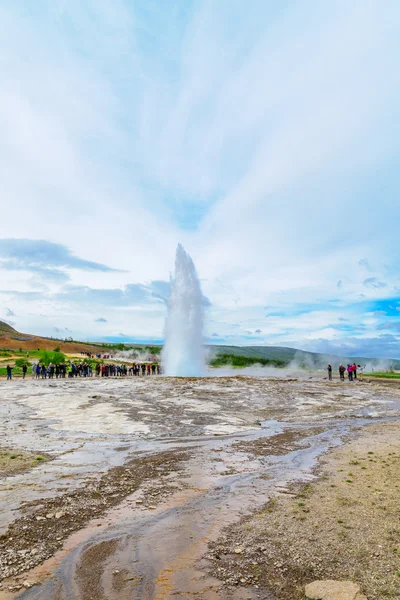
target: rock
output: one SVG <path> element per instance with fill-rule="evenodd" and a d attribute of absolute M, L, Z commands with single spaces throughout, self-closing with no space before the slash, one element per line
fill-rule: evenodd
<path fill-rule="evenodd" d="M 240 554 L 243 553 L 243 548 L 238 547 L 237 548 L 236 547 L 234 551 L 236 554 Z"/>
<path fill-rule="evenodd" d="M 62 511 L 57 512 L 55 514 L 55 518 L 58 519 L 59 519 L 64 516 L 65 513 Z"/>
<path fill-rule="evenodd" d="M 322 581 L 316 581 L 310 584 L 305 587 L 305 595 L 308 600 L 367 600 L 367 598 L 361 593 L 360 586 L 350 581 L 343 581 L 326 580 Z"/>
<path fill-rule="evenodd" d="M 28 589 L 34 586 L 35 585 L 37 585 L 37 582 L 35 581 L 30 581 L 26 580 L 28 581 L 24 581 L 22 585 L 26 588 Z"/>

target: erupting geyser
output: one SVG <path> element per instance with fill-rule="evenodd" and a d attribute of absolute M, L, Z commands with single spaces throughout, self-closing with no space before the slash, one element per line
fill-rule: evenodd
<path fill-rule="evenodd" d="M 168 312 L 165 325 L 165 342 L 163 352 L 163 361 L 165 374 L 173 376 L 200 376 L 204 374 L 205 368 L 205 361 L 203 339 L 203 297 L 194 264 L 191 258 L 179 243 L 176 253 L 174 277 L 171 281 L 171 293 L 168 304 Z"/>

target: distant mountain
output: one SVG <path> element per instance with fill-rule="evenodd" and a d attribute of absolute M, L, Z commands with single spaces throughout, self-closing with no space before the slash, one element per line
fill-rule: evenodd
<path fill-rule="evenodd" d="M 366 364 L 376 366 L 384 364 L 397 370 L 400 369 L 400 359 L 389 359 L 369 358 L 350 355 L 352 356 L 325 354 L 308 352 L 292 348 L 273 346 L 227 346 L 215 345 L 207 346 L 212 357 L 223 354 L 228 354 L 253 358 L 269 359 L 282 361 L 288 364 L 292 362 L 301 367 L 316 368 L 325 368 L 329 362 L 334 368 L 341 363 L 346 364 L 356 362 L 357 364 L 364 365 Z"/>

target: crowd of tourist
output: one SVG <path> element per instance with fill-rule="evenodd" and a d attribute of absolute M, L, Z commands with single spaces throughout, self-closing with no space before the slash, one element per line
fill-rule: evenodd
<path fill-rule="evenodd" d="M 357 380 L 357 373 L 363 374 L 362 373 L 365 367 L 360 366 L 355 363 L 351 364 L 347 364 L 347 368 L 341 363 L 338 370 L 339 372 L 340 380 L 343 381 L 345 380 L 345 374 L 347 371 L 347 376 L 349 381 Z M 327 371 L 328 369 L 328 379 L 332 381 L 332 365 L 328 363 Z"/>
<path fill-rule="evenodd" d="M 47 367 L 46 365 L 34 362 L 31 367 L 32 379 L 59 379 L 79 377 L 110 377 L 143 376 L 152 376 L 161 374 L 161 367 L 159 363 L 133 363 L 129 365 L 125 364 L 117 364 L 111 363 L 103 364 L 97 363 L 94 370 L 92 364 L 85 361 L 78 363 L 72 362 L 68 364 L 64 363 L 56 364 L 50 363 Z M 12 380 L 12 372 L 14 367 L 7 365 L 6 369 L 7 375 L 7 380 Z M 28 368 L 27 363 L 21 367 L 22 373 L 22 378 L 25 379 Z"/>

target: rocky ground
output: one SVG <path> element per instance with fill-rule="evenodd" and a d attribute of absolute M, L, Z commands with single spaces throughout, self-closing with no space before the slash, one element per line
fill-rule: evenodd
<path fill-rule="evenodd" d="M 137 500 L 138 504 L 151 508 L 167 498 L 168 494 L 176 490 L 174 483 L 167 478 L 173 471 L 175 475 L 187 457 L 186 453 L 177 451 L 160 453 L 127 462 L 122 466 L 112 468 L 98 480 L 88 482 L 88 485 L 56 498 L 51 498 L 24 503 L 22 516 L 11 524 L 6 533 L 0 536 L 0 580 L 25 572 L 44 561 L 62 547 L 64 541 L 71 533 L 80 529 L 91 520 L 103 515 L 111 507 L 116 505 L 146 482 L 152 481 L 154 484 L 151 489 L 147 489 L 144 500 Z M 22 586 L 14 585 L 13 589 L 19 590 Z"/>
<path fill-rule="evenodd" d="M 318 468 L 319 478 L 315 483 L 292 486 L 289 494 L 274 497 L 261 510 L 226 530 L 221 538 L 210 547 L 209 557 L 211 561 L 213 575 L 223 579 L 227 585 L 255 585 L 272 591 L 277 600 L 303 600 L 305 584 L 315 580 L 350 580 L 358 582 L 369 600 L 395 599 L 400 597 L 400 422 L 390 422 L 364 428 L 359 436 L 322 459 Z"/>
<path fill-rule="evenodd" d="M 201 600 L 300 599 L 304 584 L 318 578 L 347 577 L 359 582 L 370 600 L 397 597 L 397 556 L 398 487 L 389 483 L 399 476 L 396 419 L 400 419 L 400 396 L 398 383 L 330 383 L 313 378 L 239 377 L 165 378 L 101 380 L 0 382 L 0 440 L 4 452 L 0 464 L 0 600 L 21 597 L 42 600 L 112 600 L 188 597 Z M 345 447 L 331 451 L 321 467 L 321 456 L 347 440 Z M 390 418 L 392 423 L 371 426 L 366 424 Z M 208 565 L 201 560 L 211 542 Z M 317 468 L 321 479 L 316 484 L 312 476 Z"/>

